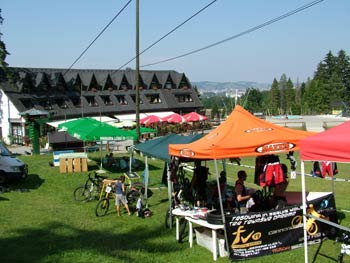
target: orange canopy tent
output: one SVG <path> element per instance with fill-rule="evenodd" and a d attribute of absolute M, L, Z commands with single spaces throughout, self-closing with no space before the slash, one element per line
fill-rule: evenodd
<path fill-rule="evenodd" d="M 258 118 L 253 115 L 238 105 L 235 108 L 226 121 L 203 137 L 198 140 L 188 144 L 169 144 L 169 155 L 172 156 L 193 159 L 214 160 L 215 169 L 219 200 L 221 200 L 221 195 L 217 160 L 229 158 L 273 154 L 297 150 L 299 149 L 299 141 L 305 137 L 315 134 L 311 132 L 302 131 L 279 126 Z M 220 207 L 222 220 L 225 226 L 225 217 L 222 202 L 220 202 Z M 227 252 L 229 250 L 227 236 L 225 235 Z M 167 179 L 170 180 L 170 174 Z"/>
<path fill-rule="evenodd" d="M 299 149 L 299 140 L 314 134 L 313 132 L 302 131 L 279 126 L 258 118 L 254 116 L 240 106 L 237 105 L 226 121 L 203 137 L 197 141 L 187 144 L 169 144 L 169 155 L 174 156 L 195 159 L 220 159 L 249 156 L 254 156 L 279 153 L 297 150 Z"/>

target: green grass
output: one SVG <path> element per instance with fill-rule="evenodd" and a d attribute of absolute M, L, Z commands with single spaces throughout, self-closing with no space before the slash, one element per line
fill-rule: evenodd
<path fill-rule="evenodd" d="M 160 186 L 164 163 L 160 161 L 149 159 L 150 173 L 150 186 L 154 194 L 149 200 L 149 207 L 153 213 L 152 217 L 144 219 L 139 218 L 134 215 L 130 217 L 124 212 L 121 217 L 117 217 L 115 210 L 111 209 L 105 217 L 96 217 L 94 213 L 96 201 L 81 204 L 73 201 L 73 190 L 79 185 L 85 182 L 87 173 L 78 173 L 60 174 L 58 167 L 50 167 L 48 162 L 53 160 L 51 154 L 41 156 L 20 156 L 29 166 L 29 177 L 23 182 L 19 182 L 11 186 L 12 191 L 0 194 L 0 262 L 85 262 L 188 262 L 212 262 L 212 253 L 204 248 L 194 244 L 194 248 L 189 248 L 187 236 L 182 244 L 175 241 L 175 229 L 166 229 L 164 225 L 164 217 L 167 206 L 167 188 Z M 334 244 L 332 240 L 327 240 L 321 246 L 315 245 L 309 247 L 309 259 L 311 263 L 315 256 L 317 262 L 334 262 L 340 250 L 340 243 Z M 335 197 L 341 223 L 344 227 L 349 225 L 349 215 L 340 209 L 349 210 L 349 182 L 335 182 Z M 253 259 L 252 262 L 303 262 L 303 248 Z M 306 183 L 308 191 L 332 191 L 332 181 L 307 177 Z M 247 186 L 256 187 L 253 183 L 254 169 L 241 166 L 228 165 L 228 182 L 232 184 L 236 179 L 236 174 L 239 169 L 245 169 L 248 173 Z M 343 164 L 338 164 L 339 173 L 337 177 L 349 179 L 349 165 Z M 300 174 L 296 179 L 290 181 L 288 191 L 301 191 Z M 253 166 L 256 158 L 243 158 L 242 164 Z M 213 161 L 206 163 L 212 174 L 209 179 L 215 180 Z M 89 157 L 99 162 L 99 153 L 90 153 Z M 90 170 L 97 167 L 93 160 L 89 165 Z M 121 172 L 111 174 L 110 179 L 119 176 Z M 228 258 L 219 258 L 217 262 L 227 262 Z M 281 161 L 287 163 L 285 156 L 281 154 Z M 311 169 L 311 164 L 307 164 L 306 172 Z M 18 189 L 28 189 L 28 191 L 18 191 Z M 135 157 L 143 161 L 143 157 Z M 350 256 L 344 258 L 349 261 Z M 137 172 L 142 174 L 142 169 Z"/>

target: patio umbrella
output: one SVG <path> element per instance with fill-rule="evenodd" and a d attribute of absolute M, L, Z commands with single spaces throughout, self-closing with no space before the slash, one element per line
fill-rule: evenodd
<path fill-rule="evenodd" d="M 149 115 L 141 119 L 140 120 L 140 124 L 147 125 L 155 123 L 158 123 L 163 121 L 162 118 L 155 115 Z"/>
<path fill-rule="evenodd" d="M 172 113 L 174 114 L 171 114 L 167 116 L 162 118 L 164 122 L 165 121 L 169 123 L 182 123 L 186 122 L 186 119 L 181 115 L 176 113 Z"/>
<path fill-rule="evenodd" d="M 193 122 L 207 120 L 207 117 L 203 115 L 199 114 L 195 112 L 189 112 L 191 113 L 186 114 L 183 116 L 186 120 L 188 122 Z"/>

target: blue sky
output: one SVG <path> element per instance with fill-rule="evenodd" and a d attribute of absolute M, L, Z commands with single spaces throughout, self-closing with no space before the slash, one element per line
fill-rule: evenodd
<path fill-rule="evenodd" d="M 331 50 L 336 55 L 341 48 L 350 56 L 350 35 L 348 31 L 350 24 L 350 0 L 325 0 L 319 4 L 258 30 L 198 53 L 164 63 L 140 68 L 150 70 L 174 70 L 185 73 L 191 81 L 209 81 L 228 82 L 235 81 L 251 81 L 271 83 L 274 77 L 278 80 L 284 72 L 293 81 L 301 82 L 313 76 L 319 62 L 323 60 L 326 54 Z M 10 66 L 25 67 L 68 68 L 83 51 L 121 9 L 129 1 L 125 0 L 105 0 L 101 1 L 71 0 L 50 1 L 38 0 L 3 0 L 0 6 L 4 20 L 0 28 L 3 34 L 2 38 L 11 54 L 6 59 Z M 175 57 L 231 37 L 314 1 L 311 0 L 291 0 L 287 1 L 275 0 L 219 0 L 146 52 L 140 56 L 140 66 Z M 73 67 L 85 69 L 118 69 L 135 56 L 135 0 L 133 0 L 112 24 Z M 212 1 L 208 0 L 140 0 L 140 51 L 146 48 Z M 126 67 L 135 68 L 135 61 L 131 61 Z"/>

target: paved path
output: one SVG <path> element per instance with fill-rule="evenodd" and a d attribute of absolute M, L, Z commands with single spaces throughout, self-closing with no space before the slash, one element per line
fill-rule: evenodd
<path fill-rule="evenodd" d="M 331 115 L 317 115 L 315 116 L 300 116 L 300 119 L 283 119 L 267 117 L 267 121 L 280 125 L 284 125 L 290 127 L 294 127 L 292 126 L 298 127 L 296 126 L 301 127 L 302 123 L 305 123 L 306 127 L 306 130 L 311 131 L 320 132 L 325 130 L 324 128 L 324 124 L 325 124 L 332 127 L 340 124 L 346 121 L 350 120 L 350 118 L 340 117 L 335 117 Z"/>

